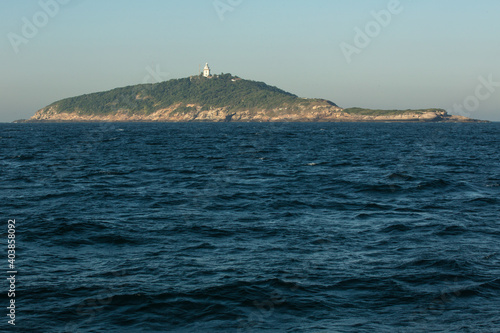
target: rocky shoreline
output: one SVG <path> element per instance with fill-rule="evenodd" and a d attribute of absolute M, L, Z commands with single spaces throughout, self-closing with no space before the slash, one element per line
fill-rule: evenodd
<path fill-rule="evenodd" d="M 159 110 L 149 115 L 132 114 L 126 110 L 120 110 L 114 114 L 102 115 L 97 114 L 91 115 L 82 115 L 75 112 L 59 112 L 52 107 L 41 109 L 31 119 L 15 121 L 19 123 L 25 122 L 32 123 L 57 123 L 80 122 L 485 122 L 461 116 L 449 115 L 446 111 L 436 110 L 431 110 L 424 112 L 401 111 L 401 113 L 392 115 L 374 115 L 352 114 L 346 112 L 341 108 L 329 105 L 324 105 L 309 109 L 305 109 L 290 113 L 283 113 L 276 109 L 252 111 L 248 110 L 231 112 L 228 108 L 219 108 L 203 111 L 201 106 L 193 106 L 193 112 L 181 113 L 176 112 L 177 107 Z"/>

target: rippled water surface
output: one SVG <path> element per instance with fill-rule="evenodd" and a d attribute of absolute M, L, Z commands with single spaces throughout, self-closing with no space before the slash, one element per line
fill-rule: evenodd
<path fill-rule="evenodd" d="M 2 243 L 7 244 L 7 218 L 17 220 L 17 307 L 16 328 L 21 332 L 454 332 L 500 332 L 500 225 L 499 221 L 500 173 L 500 124 L 223 124 L 0 124 L 1 213 L 5 224 Z M 0 298 L 6 307 L 8 298 L 4 292 Z M 4 313 L 2 329 L 8 327 Z"/>

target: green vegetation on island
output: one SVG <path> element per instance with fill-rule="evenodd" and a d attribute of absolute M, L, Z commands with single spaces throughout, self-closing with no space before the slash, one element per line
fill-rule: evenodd
<path fill-rule="evenodd" d="M 442 109 L 424 109 L 410 110 L 412 109 L 404 110 L 388 110 L 368 109 L 356 107 L 351 108 L 343 109 L 343 112 L 354 115 L 373 116 L 375 117 L 380 116 L 393 116 L 402 114 L 406 113 L 419 114 L 423 114 L 427 112 L 439 112 L 446 113 L 446 111 Z"/>
<path fill-rule="evenodd" d="M 203 106 L 203 110 L 214 108 L 226 107 L 233 111 L 248 109 L 271 109 L 280 107 L 284 105 L 293 106 L 298 103 L 307 104 L 308 100 L 297 97 L 297 96 L 261 82 L 243 80 L 230 74 L 223 74 L 208 78 L 200 76 L 172 80 L 155 84 L 144 84 L 119 88 L 104 92 L 94 93 L 66 99 L 54 103 L 49 106 L 55 106 L 59 112 L 76 112 L 81 115 L 111 114 L 121 110 L 126 110 L 130 113 L 147 115 L 160 109 L 167 108 L 180 103 L 182 105 L 176 109 L 176 113 L 187 113 L 192 112 L 194 108 L 189 106 L 194 104 Z"/>

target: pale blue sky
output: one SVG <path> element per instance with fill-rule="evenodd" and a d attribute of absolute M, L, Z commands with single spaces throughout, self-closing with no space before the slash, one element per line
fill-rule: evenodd
<path fill-rule="evenodd" d="M 387 10 L 390 0 L 216 0 L 40 0 L 2 0 L 0 6 L 0 123 L 30 117 L 39 109 L 62 98 L 134 84 L 184 77 L 198 73 L 199 66 L 208 61 L 215 73 L 231 73 L 247 79 L 263 81 L 304 97 L 319 97 L 329 99 L 343 107 L 406 108 L 441 107 L 454 114 L 462 114 L 481 119 L 500 121 L 500 0 L 400 0 L 401 13 L 391 14 L 389 25 L 375 24 L 371 12 Z M 368 45 L 355 44 L 356 28 L 376 27 Z M 340 46 L 348 44 L 357 48 L 348 61 Z M 231 9 L 219 15 L 213 3 L 223 3 Z M 55 3 L 69 2 L 45 10 L 40 3 Z M 26 22 L 40 25 L 36 33 L 26 28 Z"/>

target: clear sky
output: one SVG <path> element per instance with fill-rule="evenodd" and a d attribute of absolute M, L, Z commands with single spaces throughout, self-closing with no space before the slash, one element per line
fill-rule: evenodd
<path fill-rule="evenodd" d="M 72 0 L 1 0 L 0 8 L 0 123 L 32 116 L 39 109 L 62 98 L 146 82 L 155 82 L 197 74 L 200 66 L 208 61 L 214 73 L 227 73 L 277 86 L 302 97 L 327 98 L 342 107 L 363 107 L 396 109 L 440 107 L 454 114 L 469 115 L 474 118 L 500 121 L 500 0 L 399 0 L 336 0 Z"/>

